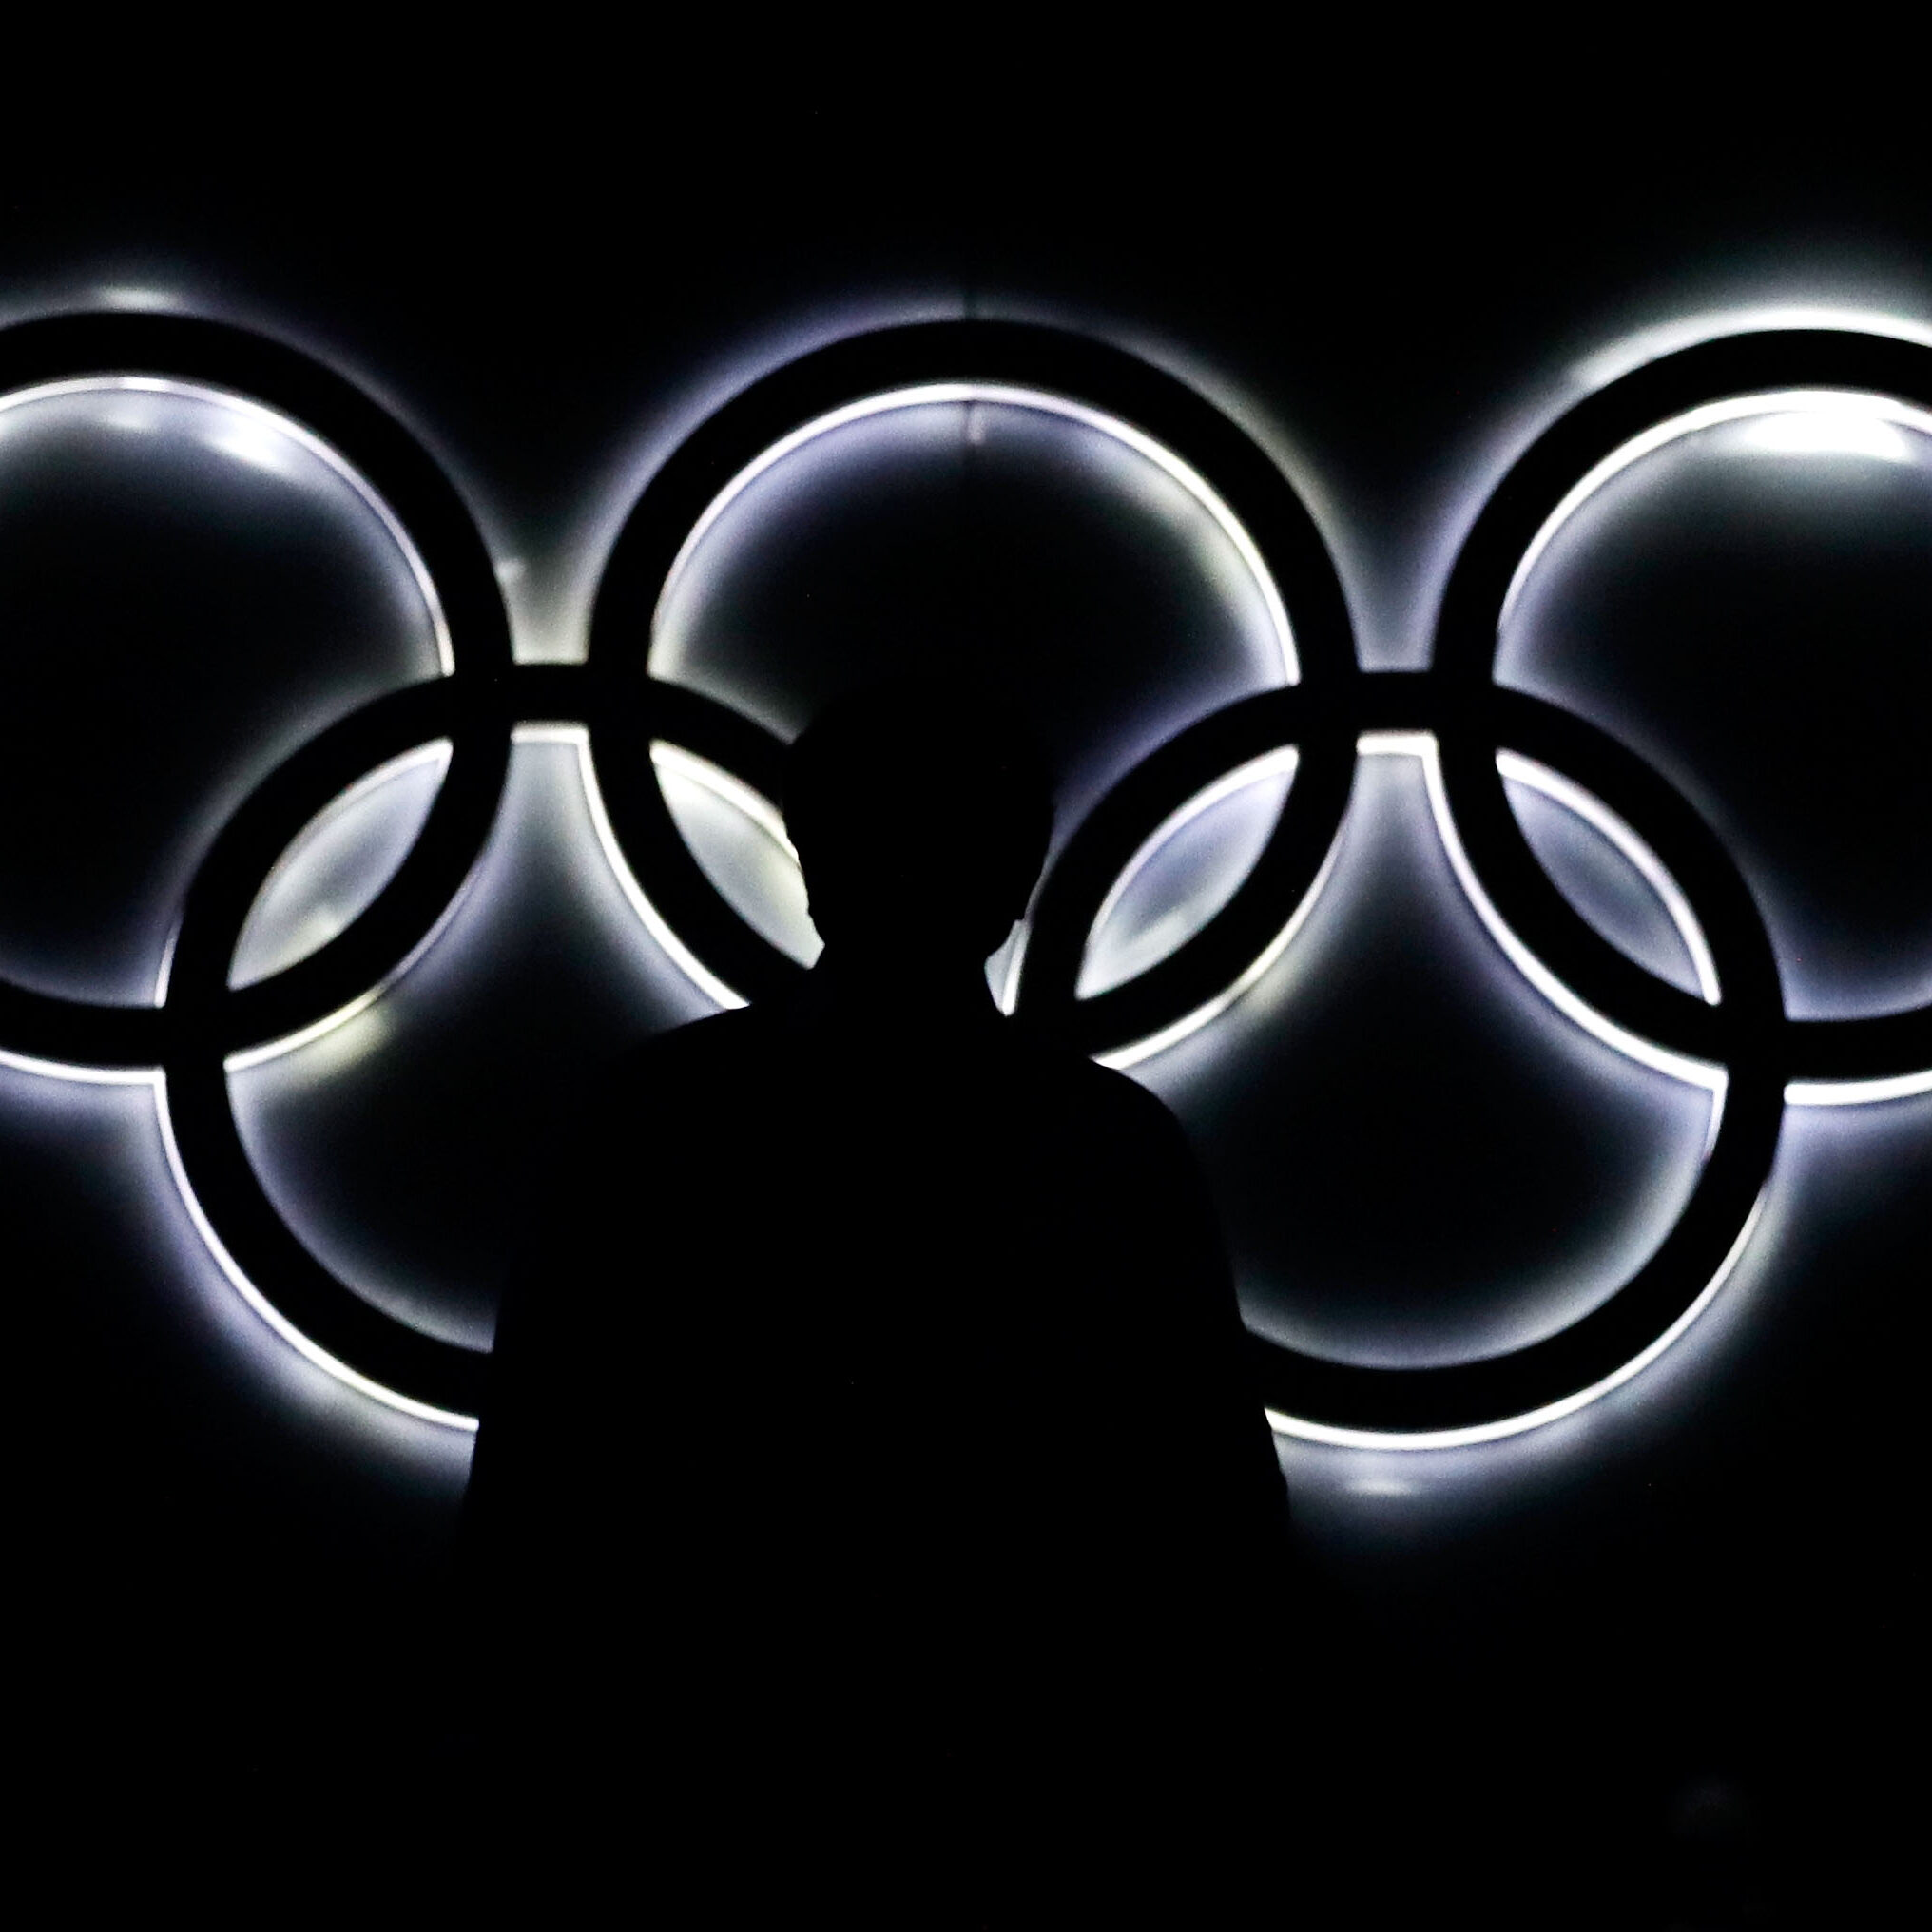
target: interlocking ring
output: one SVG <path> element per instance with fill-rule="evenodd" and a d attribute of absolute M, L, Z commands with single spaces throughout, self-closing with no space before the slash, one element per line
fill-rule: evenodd
<path fill-rule="evenodd" d="M 1200 719 L 1131 769 L 1076 829 L 1038 893 L 1016 988 L 1017 1015 L 1097 1055 L 1141 1053 L 1212 1017 L 1286 945 L 1322 887 L 1364 733 L 1428 733 L 1432 801 L 1458 876 L 1504 952 L 1562 1010 L 1632 1055 L 1702 1080 L 1714 1091 L 1712 1132 L 1691 1197 L 1660 1246 L 1611 1297 L 1556 1335 L 1492 1359 L 1421 1369 L 1349 1366 L 1251 1337 L 1256 1368 L 1278 1427 L 1321 1439 L 1416 1444 L 1497 1437 L 1575 1408 L 1638 1371 L 1695 1319 L 1744 1246 L 1768 1177 L 1787 1097 L 1860 1099 L 1931 1086 L 1932 1010 L 1833 1022 L 1787 1017 L 1769 936 L 1738 868 L 1692 807 L 1645 760 L 1582 718 L 1494 683 L 1498 627 L 1516 580 L 1580 482 L 1652 427 L 1718 398 L 1796 388 L 1852 389 L 1932 405 L 1932 350 L 1845 331 L 1769 331 L 1702 344 L 1644 366 L 1571 409 L 1517 460 L 1484 505 L 1451 571 L 1429 671 L 1362 673 L 1331 557 L 1293 486 L 1243 430 L 1185 384 L 1126 353 L 1059 330 L 989 321 L 884 329 L 811 353 L 754 383 L 697 429 L 642 491 L 608 560 L 583 666 L 516 665 L 491 560 L 464 504 L 437 464 L 393 417 L 348 381 L 285 346 L 201 319 L 125 315 L 43 319 L 0 334 L 0 396 L 56 380 L 138 374 L 238 394 L 311 431 L 368 483 L 415 548 L 448 626 L 446 674 L 375 700 L 317 736 L 261 782 L 220 832 L 184 898 L 164 998 L 146 1010 L 67 1000 L 0 982 L 0 1054 L 70 1077 L 153 1079 L 178 1184 L 210 1248 L 258 1312 L 312 1360 L 396 1407 L 461 1425 L 474 1417 L 486 1357 L 387 1316 L 323 1267 L 275 1210 L 242 1148 L 226 1078 L 232 1057 L 309 1034 L 408 970 L 452 906 L 489 836 L 520 720 L 581 722 L 609 856 L 638 906 L 694 978 L 728 998 L 776 993 L 802 972 L 722 897 L 677 831 L 649 752 L 654 742 L 684 748 L 772 800 L 783 748 L 775 736 L 724 705 L 652 676 L 643 647 L 667 584 L 733 482 L 841 415 L 950 396 L 1006 397 L 1097 419 L 1199 484 L 1293 626 L 1293 682 Z M 439 739 L 453 747 L 441 788 L 405 861 L 359 915 L 316 953 L 248 986 L 228 985 L 237 940 L 268 870 L 315 815 L 377 765 Z M 1221 909 L 1174 952 L 1124 983 L 1084 998 L 1076 989 L 1087 943 L 1111 890 L 1150 838 L 1218 779 L 1289 746 L 1296 775 L 1259 857 Z M 1638 831 L 1693 908 L 1710 956 L 1700 996 L 1633 962 L 1579 915 L 1535 859 L 1506 798 L 1501 762 L 1513 753 L 1583 788 Z"/>

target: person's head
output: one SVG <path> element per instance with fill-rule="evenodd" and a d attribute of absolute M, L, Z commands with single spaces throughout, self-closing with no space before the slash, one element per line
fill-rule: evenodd
<path fill-rule="evenodd" d="M 984 959 L 1002 943 L 1024 910 L 1045 857 L 1052 827 L 1052 795 L 1039 751 L 1016 716 L 984 694 L 935 681 L 903 679 L 866 687 L 828 705 L 791 746 L 784 771 L 784 819 L 803 868 L 814 923 L 829 949 L 918 974 Z"/>

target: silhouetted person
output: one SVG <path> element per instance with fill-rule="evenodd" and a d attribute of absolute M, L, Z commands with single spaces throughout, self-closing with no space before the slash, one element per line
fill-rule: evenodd
<path fill-rule="evenodd" d="M 1262 1406 L 1246 1383 L 1234 1293 L 1205 1190 L 1172 1117 L 1137 1084 L 1034 1038 L 994 1007 L 983 968 L 1023 910 L 1049 841 L 1051 801 L 1026 739 L 989 705 L 935 688 L 898 685 L 843 701 L 812 724 L 790 753 L 784 804 L 825 953 L 795 994 L 657 1037 L 625 1063 L 585 1122 L 544 1233 L 505 1307 L 466 1522 L 481 1580 L 500 1777 L 527 1790 L 613 1796 L 667 1866 L 808 1905 L 874 1909 L 905 1924 L 1030 1922 L 1039 1886 L 1132 1887 L 1138 1864 L 1186 1863 L 1194 1832 L 1248 1833 L 1258 1758 L 1280 1748 L 1254 1660 L 1285 1560 L 1285 1499 Z"/>

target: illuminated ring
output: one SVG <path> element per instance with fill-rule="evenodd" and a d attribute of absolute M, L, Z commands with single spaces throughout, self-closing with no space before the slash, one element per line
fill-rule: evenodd
<path fill-rule="evenodd" d="M 1325 690 L 1304 684 L 1241 700 L 1181 732 L 1129 771 L 1076 829 L 1036 896 L 1015 1014 L 1089 1054 L 1107 1054 L 1122 1065 L 1169 1044 L 1223 1009 L 1283 951 L 1315 896 L 1349 802 L 1355 766 L 1360 679 L 1349 678 Z M 1137 976 L 1094 996 L 1076 995 L 1088 942 L 1110 894 L 1140 850 L 1204 790 L 1288 745 L 1299 751 L 1294 779 L 1266 843 L 1230 898 L 1185 944 Z"/>
<path fill-rule="evenodd" d="M 1783 1083 L 1769 1033 L 1740 1024 L 1720 1064 L 1703 1063 L 1704 1083 L 1712 1087 L 1713 1129 L 1694 1188 L 1669 1232 L 1634 1272 L 1593 1309 L 1550 1337 L 1497 1356 L 1449 1365 L 1392 1370 L 1337 1363 L 1254 1339 L 1254 1360 L 1271 1408 L 1288 1432 L 1330 1439 L 1394 1439 L 1417 1445 L 1506 1435 L 1572 1410 L 1628 1379 L 1676 1339 L 1712 1297 L 1743 1246 L 1771 1166 L 1783 1114 Z M 1602 800 L 1645 840 L 1694 906 L 1727 999 L 1755 1018 L 1777 986 L 1768 939 L 1738 874 L 1709 829 L 1633 753 L 1566 711 L 1533 698 L 1499 691 L 1474 707 L 1424 678 L 1423 705 L 1404 704 L 1364 724 L 1414 728 L 1420 708 L 1440 748 L 1432 798 L 1440 833 L 1465 891 L 1514 960 L 1559 1009 L 1629 1054 L 1670 1066 L 1627 1031 L 1578 1009 L 1542 961 L 1543 931 L 1532 924 L 1503 930 L 1492 905 L 1486 904 L 1488 827 L 1472 827 L 1460 814 L 1452 772 L 1480 767 L 1496 775 L 1500 750 L 1526 756 Z"/>
<path fill-rule="evenodd" d="M 1853 390 L 1932 409 L 1932 349 L 1914 342 L 1839 330 L 1776 330 L 1734 336 L 1690 347 L 1644 365 L 1573 407 L 1525 452 L 1492 493 L 1464 542 L 1444 595 L 1437 630 L 1435 672 L 1460 700 L 1492 685 L 1502 617 L 1515 583 L 1550 527 L 1606 464 L 1640 436 L 1717 400 L 1799 390 Z M 1726 986 L 1718 1007 L 1648 975 L 1594 932 L 1545 877 L 1506 803 L 1497 773 L 1471 755 L 1444 763 L 1457 821 L 1474 829 L 1486 888 L 1507 924 L 1536 935 L 1536 951 L 1582 1000 L 1650 1040 L 1692 1059 L 1717 1059 L 1738 1051 L 1771 1053 L 1806 1099 L 1865 1098 L 1932 1083 L 1932 1006 L 1856 1019 L 1790 1020 L 1762 978 Z M 1720 920 L 1742 920 L 1745 909 L 1713 870 L 1697 890 L 1716 893 L 1708 909 Z M 1817 1083 L 1846 1083 L 1840 1095 Z"/>
<path fill-rule="evenodd" d="M 1492 692 L 1478 707 L 1460 703 L 1428 673 L 1364 676 L 1343 694 L 1350 704 L 1313 705 L 1298 690 L 1265 694 L 1225 708 L 1158 749 L 1116 786 L 1071 841 L 1041 907 L 1053 921 L 1053 957 L 1073 961 L 1120 871 L 1172 815 L 1220 775 L 1292 744 L 1304 748 L 1293 785 L 1300 788 L 1315 746 L 1340 749 L 1343 804 L 1360 734 L 1429 732 L 1445 750 L 1496 767 L 1499 748 L 1525 754 L 1612 803 L 1647 839 L 1671 877 L 1704 885 L 1707 905 L 1745 910 L 1712 921 L 1717 972 L 1725 985 L 1776 987 L 1768 942 L 1738 877 L 1708 827 L 1636 755 L 1562 709 L 1515 693 Z M 1469 1439 L 1515 1432 L 1627 1378 L 1679 1333 L 1726 1273 L 1762 1190 L 1782 1119 L 1782 1080 L 1761 1039 L 1724 1070 L 1701 1067 L 1707 1084 L 1721 1084 L 1713 1133 L 1695 1188 L 1670 1232 L 1635 1274 L 1589 1314 L 1549 1339 L 1489 1360 L 1428 1368 L 1374 1368 L 1336 1362 L 1249 1334 L 1252 1367 L 1272 1414 L 1285 1431 L 1324 1439 L 1386 1442 Z M 1278 954 L 1314 895 L 1299 896 L 1311 865 L 1319 880 L 1327 854 L 1311 849 L 1275 889 L 1212 938 L 1215 980 L 1227 997 Z M 1108 1037 L 1106 995 L 1074 1001 L 1065 969 L 1057 988 L 1083 1046 Z M 1438 823 L 1481 912 L 1481 875 L 1464 876 L 1465 840 L 1437 790 Z M 1311 846 L 1331 820 L 1327 802 L 1300 828 Z M 1612 1042 L 1627 1053 L 1645 1044 L 1626 1036 Z M 1136 1029 L 1159 1014 L 1133 1015 Z M 1208 981 L 1184 991 L 1191 1000 Z"/>
<path fill-rule="evenodd" d="M 1326 697 L 1356 676 L 1351 627 L 1330 557 L 1304 504 L 1275 463 L 1227 416 L 1187 385 L 1125 351 L 1059 329 L 1005 321 L 955 321 L 898 326 L 841 340 L 779 368 L 727 402 L 675 451 L 639 496 L 619 533 L 597 594 L 589 637 L 593 766 L 613 836 L 636 881 L 702 985 L 750 1000 L 792 985 L 803 969 L 748 924 L 713 886 L 679 835 L 647 750 L 691 705 L 691 694 L 650 675 L 647 659 L 656 613 L 683 560 L 734 489 L 799 442 L 855 415 L 923 401 L 1000 399 L 1077 415 L 1188 473 L 1221 510 L 1285 634 L 1291 621 L 1296 689 Z M 1345 804 L 1348 768 L 1324 748 L 1310 755 L 1252 878 L 1207 932 L 1108 1000 L 1104 1029 L 1131 1031 L 1144 1016 L 1204 1004 L 1219 995 L 1218 963 L 1266 906 L 1305 894 Z M 1037 1018 L 1051 1005 L 1069 1017 L 1068 928 L 1050 919 L 1044 956 L 1037 930 L 1019 976 L 1019 1006 Z M 741 724 L 737 764 L 717 761 L 777 801 L 776 742 Z"/>
<path fill-rule="evenodd" d="M 242 1149 L 223 1064 L 235 1053 L 300 1033 L 371 995 L 418 951 L 458 894 L 488 834 L 503 786 L 509 741 L 503 685 L 512 662 L 507 620 L 489 556 L 466 507 L 435 460 L 388 413 L 344 378 L 289 347 L 205 319 L 146 315 L 93 315 L 35 320 L 0 333 L 0 396 L 64 382 L 153 381 L 210 392 L 271 411 L 346 465 L 419 563 L 446 647 L 447 675 L 382 697 L 329 727 L 262 781 L 217 837 L 189 885 L 173 948 L 164 1003 L 145 1009 L 68 1000 L 0 982 L 0 1036 L 10 1055 L 51 1071 L 153 1079 L 169 1153 L 189 1209 L 217 1258 L 259 1313 L 311 1359 L 386 1400 L 433 1414 L 474 1409 L 483 1357 L 433 1341 L 380 1313 L 321 1267 L 280 1221 Z M 231 991 L 227 982 L 237 938 L 263 878 L 310 817 L 371 767 L 437 737 L 452 741 L 450 764 L 425 823 L 400 868 L 357 919 L 311 956 L 254 984 Z"/>
<path fill-rule="evenodd" d="M 0 397 L 59 383 L 138 377 L 206 390 L 266 408 L 315 436 L 365 484 L 405 534 L 434 588 L 433 599 L 466 689 L 497 681 L 511 664 L 507 624 L 487 555 L 465 509 L 434 459 L 382 409 L 342 377 L 294 350 L 243 331 L 199 319 L 151 315 L 88 315 L 45 319 L 0 331 Z M 406 871 L 357 922 L 316 955 L 237 995 L 239 1011 L 254 1017 L 230 1024 L 273 1034 L 291 1013 L 313 1017 L 381 976 L 415 941 L 405 934 L 415 883 L 451 849 L 470 846 L 472 830 L 493 810 L 494 787 L 468 772 L 454 767 Z M 0 1041 L 23 1059 L 107 1070 L 152 1069 L 163 1062 L 183 1023 L 172 993 L 186 966 L 178 946 L 167 1007 L 141 1008 L 71 1000 L 0 982 Z"/>
<path fill-rule="evenodd" d="M 1495 661 L 1507 603 L 1554 527 L 1637 440 L 1720 398 L 1747 399 L 1794 389 L 1852 389 L 1923 406 L 1932 398 L 1932 354 L 1918 344 L 1833 331 L 1757 333 L 1697 346 L 1641 368 L 1567 412 L 1517 462 L 1488 500 L 1461 548 L 1443 598 L 1431 670 L 1410 681 L 1416 699 L 1381 720 L 1372 703 L 1362 722 L 1429 727 L 1440 747 L 1438 823 L 1466 891 L 1506 952 L 1559 1007 L 1634 1056 L 1680 1072 L 1722 1068 L 1717 1129 L 1690 1200 L 1659 1247 L 1613 1296 L 1555 1336 L 1499 1357 L 1443 1368 L 1378 1370 L 1334 1364 L 1253 1338 L 1254 1356 L 1280 1427 L 1319 1439 L 1422 1446 L 1506 1435 L 1571 1411 L 1629 1378 L 1677 1338 L 1714 1294 L 1748 1239 L 1768 1175 L 1787 1098 L 1851 1099 L 1932 1086 L 1932 1007 L 1859 1020 L 1792 1021 L 1786 1016 L 1773 947 L 1745 879 L 1709 826 L 1657 772 L 1609 735 L 1560 708 L 1494 685 Z M 1695 912 L 1717 970 L 1706 998 L 1685 992 L 1636 965 L 1584 919 L 1540 866 L 1508 801 L 1497 754 L 1506 745 L 1585 785 L 1642 832 Z M 1379 676 L 1363 685 L 1393 691 L 1397 680 Z"/>

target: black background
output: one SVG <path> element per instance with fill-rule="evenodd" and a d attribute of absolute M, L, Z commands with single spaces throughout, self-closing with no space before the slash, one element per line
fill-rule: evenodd
<path fill-rule="evenodd" d="M 361 87 L 354 64 L 296 92 L 280 61 L 243 76 L 168 72 L 161 112 L 131 76 L 19 142 L 0 200 L 0 297 L 16 315 L 76 303 L 97 283 L 169 278 L 197 304 L 316 347 L 396 404 L 453 469 L 494 541 L 540 556 L 650 422 L 685 425 L 721 394 L 746 345 L 836 334 L 841 316 L 985 312 L 1057 319 L 1158 350 L 1260 402 L 1330 493 L 1330 540 L 1371 590 L 1356 620 L 1372 647 L 1414 661 L 1428 601 L 1409 566 L 1506 425 L 1578 351 L 1662 315 L 1738 305 L 1783 276 L 1863 307 L 1932 285 L 1932 219 L 1920 174 L 1815 71 L 1636 68 L 1601 104 L 1441 74 L 1383 87 L 1362 48 L 1224 91 L 1236 44 L 1169 72 L 1008 62 L 895 62 L 874 80 L 736 83 L 722 60 L 610 49 L 632 79 L 537 64 L 517 76 Z M 1828 1922 L 1900 1870 L 1916 1806 L 1903 1690 L 1919 1644 L 1918 1368 L 1907 1329 L 1922 1289 L 1932 1145 L 1921 1126 L 1881 1169 L 1846 1155 L 1787 1233 L 1787 1278 L 1740 1374 L 1633 1450 L 1570 1457 L 1561 1478 L 1401 1501 L 1373 1525 L 1317 1499 L 1301 1516 L 1318 1613 L 1307 1628 L 1252 1634 L 1257 1670 L 1304 1675 L 1327 1705 L 1282 1751 L 1356 1787 L 1358 1840 L 1311 1842 L 1284 1818 L 1283 1912 L 1312 1888 L 1332 1902 L 1312 1922 L 1373 1922 L 1399 1891 L 1441 1915 L 1667 1926 Z M 11 1597 L 31 1612 L 13 1646 L 44 1815 L 96 1847 L 83 1880 L 220 1889 L 242 1872 L 370 1880 L 408 1850 L 433 1887 L 491 1858 L 464 1834 L 449 1599 L 438 1594 L 452 1488 L 399 1478 L 378 1449 L 327 1456 L 277 1420 L 273 1388 L 235 1389 L 142 1273 L 140 1214 L 103 1196 L 104 1155 L 76 1131 L 5 1150 L 11 1407 L 18 1418 Z"/>

